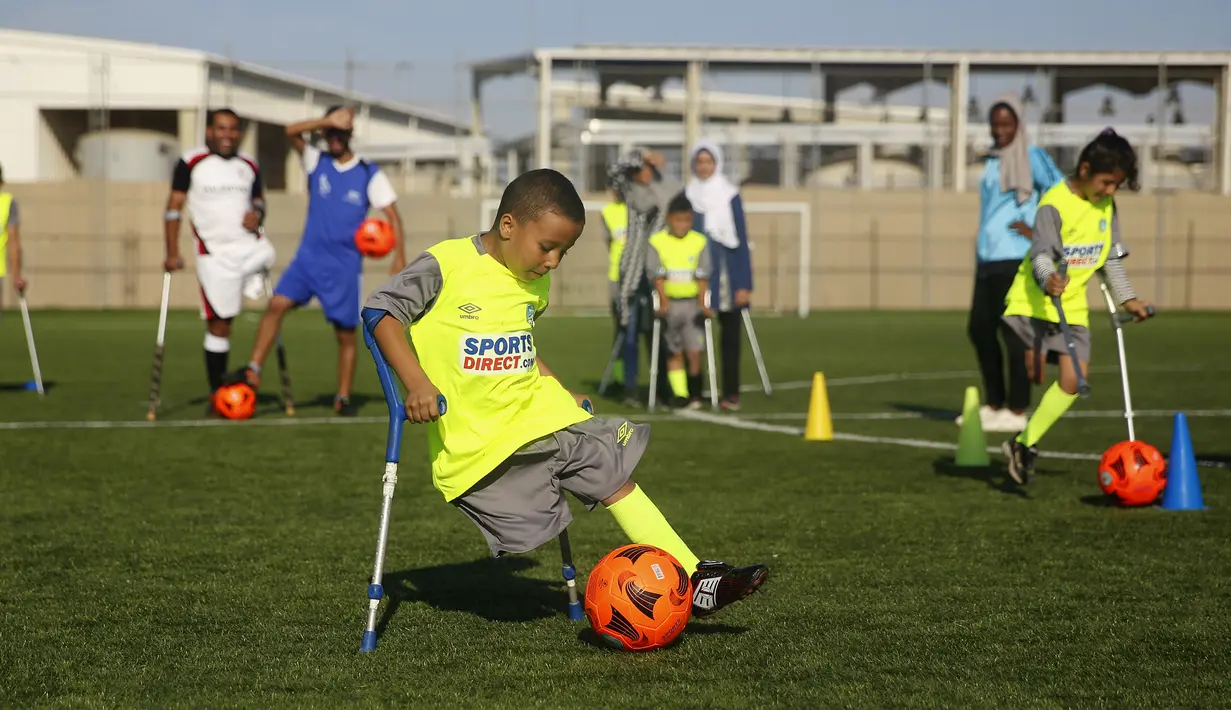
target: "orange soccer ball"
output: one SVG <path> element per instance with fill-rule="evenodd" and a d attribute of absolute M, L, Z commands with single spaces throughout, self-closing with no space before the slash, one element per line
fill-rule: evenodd
<path fill-rule="evenodd" d="M 218 389 L 214 396 L 214 408 L 223 416 L 228 419 L 239 420 L 251 418 L 254 414 L 256 402 L 256 393 L 247 383 L 241 383 L 226 385 Z"/>
<path fill-rule="evenodd" d="M 1116 498 L 1122 505 L 1133 506 L 1152 504 L 1164 490 L 1166 483 L 1166 461 L 1155 447 L 1140 441 L 1122 441 L 1109 448 L 1102 457 L 1099 464 L 1098 481 L 1103 492 Z"/>
<path fill-rule="evenodd" d="M 690 576 L 672 555 L 654 546 L 633 544 L 618 548 L 602 559 L 589 575 L 585 595 L 585 612 L 594 631 L 605 643 L 619 650 L 639 651 L 660 648 L 670 644 L 681 634 L 691 617 L 692 584 Z"/>
<path fill-rule="evenodd" d="M 355 243 L 358 251 L 366 257 L 373 258 L 379 258 L 388 254 L 395 247 L 395 239 L 392 227 L 387 221 L 376 218 L 368 218 L 360 225 L 355 234 Z"/>

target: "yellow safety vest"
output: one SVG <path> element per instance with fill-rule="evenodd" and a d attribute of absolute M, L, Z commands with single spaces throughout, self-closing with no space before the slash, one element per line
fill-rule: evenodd
<path fill-rule="evenodd" d="M 447 413 L 427 426 L 434 486 L 450 501 L 463 494 L 524 445 L 591 417 L 556 379 L 541 375 L 533 334 L 536 316 L 547 308 L 550 275 L 528 282 L 522 281 L 490 255 L 479 253 L 471 238 L 445 240 L 426 250 L 437 259 L 442 275 L 442 288 L 430 310 L 407 330 L 425 374 L 447 399 Z"/>
<path fill-rule="evenodd" d="M 13 197 L 10 193 L 0 192 L 0 278 L 7 276 L 7 246 L 9 237 L 7 228 L 12 205 Z"/>
<path fill-rule="evenodd" d="M 1040 199 L 1039 208 L 1050 205 L 1058 210 L 1061 220 L 1061 237 L 1063 253 L 1068 264 L 1067 274 L 1070 281 L 1061 298 L 1067 322 L 1072 325 L 1089 326 L 1089 314 L 1086 287 L 1089 280 L 1105 263 L 1111 250 L 1111 228 L 1114 204 L 1110 197 L 1098 203 L 1091 203 L 1074 194 L 1065 180 L 1050 188 Z M 1035 279 L 1029 254 L 1020 265 L 1014 281 L 1007 294 L 1005 315 L 1022 315 L 1055 323 L 1059 323 L 1059 316 L 1050 296 L 1044 292 Z"/>
<path fill-rule="evenodd" d="M 673 299 L 695 298 L 699 292 L 697 272 L 701 257 L 708 245 L 708 239 L 702 234 L 691 230 L 683 237 L 676 237 L 664 230 L 653 234 L 648 242 L 657 251 L 665 276 L 665 291 L 668 298 Z"/>
<path fill-rule="evenodd" d="M 609 280 L 615 282 L 619 280 L 619 272 L 620 262 L 626 241 L 628 222 L 628 209 L 625 203 L 612 202 L 605 205 L 602 210 L 602 217 L 612 237 L 609 254 L 609 267 L 608 276 Z"/>

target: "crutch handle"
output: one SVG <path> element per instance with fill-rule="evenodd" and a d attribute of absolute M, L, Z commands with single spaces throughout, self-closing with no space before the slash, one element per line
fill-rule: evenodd
<path fill-rule="evenodd" d="M 1137 317 L 1133 314 L 1125 311 L 1117 311 L 1115 316 L 1118 322 L 1123 323 L 1133 322 Z M 1146 307 L 1147 317 L 1152 318 L 1155 316 L 1155 310 L 1153 305 L 1151 305 Z"/>

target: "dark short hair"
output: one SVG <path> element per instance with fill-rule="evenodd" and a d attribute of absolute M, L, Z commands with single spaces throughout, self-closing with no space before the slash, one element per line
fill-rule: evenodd
<path fill-rule="evenodd" d="M 224 115 L 232 117 L 238 122 L 241 120 L 238 114 L 230 108 L 226 107 L 209 111 L 207 123 L 208 126 L 213 126 L 217 117 L 220 115 Z"/>
<path fill-rule="evenodd" d="M 503 214 L 510 214 L 521 224 L 532 222 L 546 213 L 553 212 L 580 224 L 585 224 L 585 208 L 582 200 L 573 184 L 562 174 L 556 170 L 544 168 L 529 171 L 515 178 L 505 189 L 501 198 L 496 217 L 497 223 Z"/>
<path fill-rule="evenodd" d="M 1129 141 L 1111 128 L 1107 128 L 1083 148 L 1077 160 L 1078 172 L 1082 163 L 1089 163 L 1091 175 L 1101 173 L 1111 173 L 1118 169 L 1124 172 L 1129 189 L 1135 191 L 1139 189 L 1137 156 Z"/>
<path fill-rule="evenodd" d="M 683 212 L 692 212 L 693 208 L 692 204 L 685 194 L 681 192 L 674 197 L 669 203 L 667 209 L 667 213 L 671 214 Z"/>

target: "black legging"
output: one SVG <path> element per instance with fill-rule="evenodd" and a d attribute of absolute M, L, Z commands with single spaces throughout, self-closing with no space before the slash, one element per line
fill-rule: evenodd
<path fill-rule="evenodd" d="M 1003 325 L 1001 318 L 1005 309 L 1005 299 L 1021 261 L 998 261 L 980 264 L 977 271 L 968 324 L 968 335 L 975 348 L 984 385 L 984 398 L 987 405 L 998 408 L 1006 406 L 1013 411 L 1024 411 L 1030 404 L 1030 384 L 1024 358 L 1024 349 L 1013 346 L 1016 336 Z M 1008 385 L 1006 394 L 1004 357 L 999 338 L 1002 332 L 1008 346 Z"/>
<path fill-rule="evenodd" d="M 742 316 L 740 310 L 717 313 L 721 334 L 720 332 L 718 348 L 721 356 L 721 390 L 723 399 L 738 397 L 740 391 L 740 361 L 742 338 Z"/>

